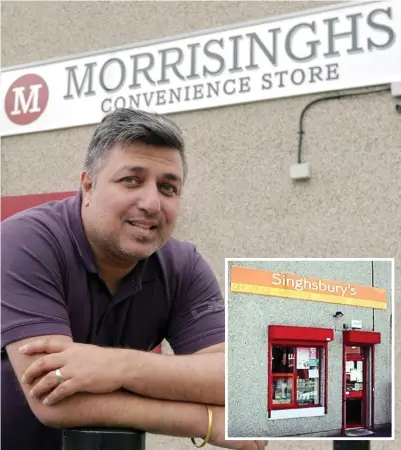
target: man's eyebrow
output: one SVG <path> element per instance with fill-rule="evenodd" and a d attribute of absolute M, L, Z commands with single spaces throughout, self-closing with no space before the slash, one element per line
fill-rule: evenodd
<path fill-rule="evenodd" d="M 139 166 L 125 165 L 127 166 L 123 166 L 120 170 L 119 168 L 118 173 L 126 171 L 134 173 L 146 173 L 147 171 L 148 170 L 143 167 Z"/>
<path fill-rule="evenodd" d="M 118 170 L 118 173 L 125 172 L 127 171 L 131 173 L 139 173 L 146 174 L 149 170 L 145 168 L 140 166 L 127 165 L 122 167 L 122 168 Z M 163 173 L 162 178 L 182 184 L 182 178 L 178 175 L 174 173 L 170 172 L 168 173 Z"/>
<path fill-rule="evenodd" d="M 172 173 L 166 173 L 162 176 L 165 178 L 171 181 L 177 182 L 181 184 L 182 184 L 182 180 L 181 177 L 176 174 Z"/>

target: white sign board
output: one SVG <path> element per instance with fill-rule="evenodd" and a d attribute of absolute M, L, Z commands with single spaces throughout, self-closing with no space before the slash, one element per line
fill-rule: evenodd
<path fill-rule="evenodd" d="M 352 320 L 351 323 L 351 328 L 354 329 L 361 329 L 362 327 L 362 321 L 358 320 Z"/>
<path fill-rule="evenodd" d="M 291 96 L 385 84 L 401 80 L 401 1 L 391 1 L 373 1 L 356 4 L 341 4 L 330 7 L 218 30 L 206 31 L 193 35 L 116 49 L 62 60 L 39 63 L 29 66 L 4 69 L 1 76 L 1 96 L 0 123 L 3 136 L 79 126 L 98 123 L 106 113 L 122 106 L 167 114 Z"/>

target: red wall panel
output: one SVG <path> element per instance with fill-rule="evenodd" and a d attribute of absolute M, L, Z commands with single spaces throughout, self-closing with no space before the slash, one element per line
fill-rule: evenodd
<path fill-rule="evenodd" d="M 74 195 L 77 193 L 74 191 L 68 191 L 66 192 L 57 192 L 53 193 L 37 194 L 17 196 L 7 196 L 1 198 L 1 219 L 2 221 L 8 217 L 21 211 L 47 202 L 55 200 L 60 200 Z"/>

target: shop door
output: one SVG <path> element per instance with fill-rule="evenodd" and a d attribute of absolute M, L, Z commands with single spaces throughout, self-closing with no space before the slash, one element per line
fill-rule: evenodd
<path fill-rule="evenodd" d="M 346 351 L 345 382 L 346 389 L 345 408 L 345 429 L 356 428 L 366 428 L 366 364 L 367 360 L 365 356 L 366 353 L 362 347 L 348 347 Z"/>

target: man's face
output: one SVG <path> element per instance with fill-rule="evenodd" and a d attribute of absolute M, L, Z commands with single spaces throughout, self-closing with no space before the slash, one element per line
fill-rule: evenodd
<path fill-rule="evenodd" d="M 162 246 L 171 236 L 175 226 L 180 204 L 180 198 L 183 181 L 183 166 L 180 154 L 176 149 L 155 147 L 140 143 L 134 143 L 123 148 L 119 143 L 110 150 L 94 184 L 85 171 L 82 175 L 83 203 L 83 216 L 85 229 L 96 253 L 100 253 L 102 257 L 109 257 L 122 262 L 132 262 L 148 257 Z"/>

